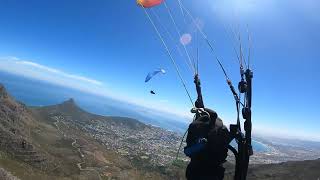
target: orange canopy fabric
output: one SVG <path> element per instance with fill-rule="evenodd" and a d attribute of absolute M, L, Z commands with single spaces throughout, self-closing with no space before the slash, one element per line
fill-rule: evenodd
<path fill-rule="evenodd" d="M 162 3 L 164 1 L 162 0 L 137 0 L 137 4 L 138 4 L 145 8 L 150 8 L 158 5 Z"/>

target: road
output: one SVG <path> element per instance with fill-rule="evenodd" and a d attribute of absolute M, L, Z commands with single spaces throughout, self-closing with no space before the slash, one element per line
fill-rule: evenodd
<path fill-rule="evenodd" d="M 69 137 L 62 131 L 61 130 L 58 124 L 60 123 L 59 118 L 54 118 L 56 121 L 55 120 L 54 124 L 60 133 L 65 137 L 72 139 L 74 141 L 71 144 L 73 148 L 75 148 L 79 153 L 81 160 L 81 162 L 80 163 L 76 163 L 77 168 L 78 167 L 80 171 L 93 171 L 98 174 L 97 175 L 99 179 L 100 180 L 101 180 L 101 177 L 99 173 L 96 169 L 98 168 L 96 167 L 90 167 L 82 168 L 82 164 L 86 163 L 85 162 L 84 160 L 85 156 L 81 151 L 80 147 L 76 146 L 77 142 L 77 139 L 70 137 Z"/>

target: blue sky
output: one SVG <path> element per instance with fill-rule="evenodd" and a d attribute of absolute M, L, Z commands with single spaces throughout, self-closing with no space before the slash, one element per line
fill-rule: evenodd
<path fill-rule="evenodd" d="M 1 2 L 0 11 L 0 70 L 41 80 L 141 105 L 163 112 L 175 114 L 181 117 L 188 117 L 191 106 L 179 81 L 175 71 L 142 9 L 136 5 L 134 1 L 85 0 L 79 1 L 74 0 L 66 1 L 62 0 L 48 1 L 32 0 L 24 2 L 14 0 Z M 319 48 L 320 36 L 319 32 L 320 26 L 320 3 L 315 0 L 284 0 L 280 2 L 275 0 L 230 0 L 226 1 L 208 0 L 184 0 L 183 2 L 201 24 L 201 28 L 215 45 L 216 53 L 222 60 L 235 85 L 239 79 L 239 69 L 236 56 L 233 50 L 233 45 L 236 40 L 225 32 L 232 29 L 241 32 L 246 53 L 247 23 L 252 37 L 252 67 L 254 71 L 253 121 L 255 133 L 269 133 L 320 140 L 319 104 L 320 76 L 320 53 Z M 190 33 L 194 39 L 187 47 L 191 51 L 191 46 L 195 47 L 198 41 L 200 52 L 200 72 L 206 106 L 216 110 L 227 124 L 234 121 L 235 113 L 234 103 L 221 71 L 203 40 L 195 41 L 196 37 L 195 28 L 187 17 L 185 22 L 176 0 L 167 2 L 182 33 Z M 169 46 L 172 50 L 193 98 L 195 94 L 191 74 L 184 61 L 185 55 L 181 57 L 175 48 L 176 44 L 183 48 L 178 42 L 173 42 L 166 36 Z M 162 5 L 153 9 L 160 17 L 162 23 L 168 28 L 174 39 L 180 40 L 163 5 Z M 147 73 L 158 67 L 166 68 L 167 74 L 156 78 L 148 84 L 143 83 Z M 153 96 L 149 94 L 150 89 L 156 90 L 157 95 Z"/>

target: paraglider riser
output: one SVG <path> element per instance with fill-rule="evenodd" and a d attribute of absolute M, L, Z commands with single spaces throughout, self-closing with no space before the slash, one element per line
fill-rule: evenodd
<path fill-rule="evenodd" d="M 249 159 L 252 154 L 253 156 L 253 151 L 251 143 L 251 133 L 252 129 L 251 114 L 252 89 L 252 82 L 253 74 L 251 70 L 247 69 L 245 73 L 246 85 L 245 97 L 247 101 L 245 107 L 243 107 L 242 111 L 242 115 L 245 120 L 244 124 L 245 136 L 241 131 L 241 129 L 240 124 L 231 124 L 230 127 L 230 142 L 235 139 L 238 145 L 238 150 L 237 150 L 229 144 L 228 149 L 234 153 L 236 161 L 234 180 L 246 180 L 247 173 L 249 164 Z"/>

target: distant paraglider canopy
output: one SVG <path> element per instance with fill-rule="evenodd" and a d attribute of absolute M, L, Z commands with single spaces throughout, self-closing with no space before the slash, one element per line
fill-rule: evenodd
<path fill-rule="evenodd" d="M 165 70 L 160 68 L 160 69 L 155 70 L 151 72 L 149 72 L 145 79 L 145 83 L 149 82 L 154 76 L 161 73 L 161 74 L 165 74 L 167 72 Z"/>

